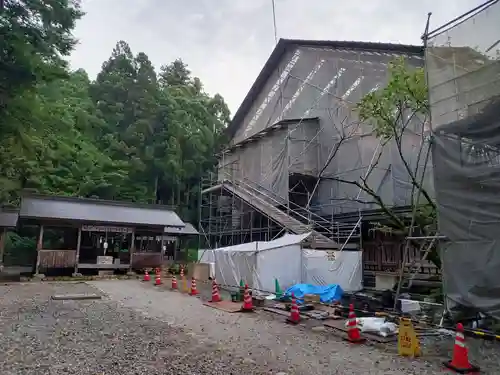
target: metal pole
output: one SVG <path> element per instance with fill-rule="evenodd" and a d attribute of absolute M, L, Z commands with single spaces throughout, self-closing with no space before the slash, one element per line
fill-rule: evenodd
<path fill-rule="evenodd" d="M 202 233 L 201 229 L 202 227 L 202 216 L 203 212 L 202 208 L 203 202 L 202 204 L 203 196 L 202 198 L 203 182 L 202 172 L 200 169 L 199 195 L 198 193 L 198 249 L 199 251 L 201 247 L 201 243 L 202 237 L 201 239 Z M 175 254 L 176 250 L 174 248 L 174 256 Z"/>
<path fill-rule="evenodd" d="M 435 235 L 437 236 L 409 236 L 405 237 L 405 239 L 412 240 L 418 240 L 431 239 L 445 240 L 449 239 L 445 236 L 439 235 Z"/>

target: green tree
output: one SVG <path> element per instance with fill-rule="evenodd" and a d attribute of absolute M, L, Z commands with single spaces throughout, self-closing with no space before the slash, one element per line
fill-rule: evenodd
<path fill-rule="evenodd" d="M 180 59 L 176 59 L 175 61 L 167 65 L 161 66 L 160 71 L 160 82 L 162 86 L 167 87 L 184 87 L 188 86 L 191 82 L 191 72 L 186 64 Z"/>
<path fill-rule="evenodd" d="M 155 201 L 183 206 L 190 217 L 194 216 L 196 200 L 195 196 L 202 171 L 213 169 L 216 161 L 215 154 L 222 144 L 222 131 L 229 120 L 229 110 L 220 95 L 210 96 L 205 93 L 201 81 L 197 78 L 191 77 L 189 69 L 180 59 L 161 68 L 158 76 L 146 54 L 140 53 L 134 56 L 129 46 L 123 40 L 117 44 L 109 60 L 105 62 L 92 88 L 92 96 L 102 119 L 107 125 L 107 133 L 103 146 L 114 159 L 125 159 L 130 161 L 127 184 L 131 190 L 127 192 L 123 190 L 120 198 L 147 201 Z"/>
<path fill-rule="evenodd" d="M 75 43 L 71 33 L 75 23 L 82 15 L 76 0 L 4 0 L 0 24 L 0 204 L 17 203 L 22 189 L 29 188 L 42 193 L 134 201 L 170 203 L 177 205 L 182 218 L 189 221 L 196 221 L 200 175 L 215 167 L 215 155 L 224 143 L 222 132 L 229 120 L 229 111 L 221 95 L 211 96 L 204 92 L 202 81 L 192 75 L 180 58 L 162 67 L 158 76 L 147 55 L 142 52 L 134 55 L 126 41 L 119 41 L 94 81 L 90 81 L 84 70 L 70 72 L 63 58 L 69 54 Z M 24 231 L 17 234 L 9 233 L 7 251 L 11 255 L 28 254 L 35 243 L 35 233 Z"/>
<path fill-rule="evenodd" d="M 225 142 L 223 135 L 223 130 L 229 122 L 229 110 L 221 96 L 217 94 L 212 97 L 205 93 L 201 82 L 198 78 L 190 76 L 188 67 L 180 60 L 176 60 L 174 63 L 162 68 L 160 83 L 162 93 L 168 100 L 170 106 L 169 137 L 167 150 L 170 154 L 167 170 L 174 172 L 165 174 L 165 180 L 170 181 L 166 185 L 170 187 L 170 201 L 181 203 L 184 211 L 183 216 L 192 221 L 196 219 L 199 194 L 199 182 L 203 174 L 215 168 L 217 161 L 215 156 Z M 171 180 L 172 176 L 179 176 L 176 180 Z"/>
<path fill-rule="evenodd" d="M 42 122 L 39 116 L 41 111 L 38 107 L 39 99 L 37 91 L 40 85 L 68 76 L 63 57 L 68 55 L 75 42 L 71 35 L 71 31 L 76 21 L 82 15 L 77 3 L 65 0 L 27 1 L 4 0 L 3 9 L 0 15 L 0 84 L 0 168 L 0 200 L 4 202 L 15 201 L 17 195 L 34 173 L 38 173 L 40 163 L 45 147 L 41 136 L 47 132 L 42 128 Z"/>
<path fill-rule="evenodd" d="M 402 237 L 413 235 L 433 237 L 437 235 L 436 204 L 425 182 L 430 170 L 430 135 L 427 129 L 427 125 L 429 118 L 429 108 L 425 75 L 423 68 L 415 68 L 408 65 L 404 58 L 400 58 L 393 61 L 389 66 L 389 80 L 386 86 L 365 96 L 356 107 L 361 121 L 372 124 L 374 133 L 380 141 L 381 148 L 366 172 L 360 179 L 355 181 L 351 180 L 337 179 L 341 182 L 355 185 L 370 197 L 370 201 L 375 203 L 386 215 L 388 219 L 386 223 L 377 225 L 377 230 L 388 231 Z M 409 201 L 413 209 L 412 214 L 402 215 L 396 212 L 393 207 L 383 201 L 376 186 L 370 186 L 370 176 L 376 169 L 386 148 L 394 144 L 399 157 L 397 162 L 404 167 L 411 189 Z M 416 155 L 405 149 L 409 146 L 405 141 L 409 136 L 420 145 L 416 149 Z M 428 254 L 428 258 L 440 268 L 440 261 L 437 252 L 433 251 Z M 411 241 L 417 248 L 421 244 Z M 435 245 L 430 247 L 435 250 Z"/>
<path fill-rule="evenodd" d="M 0 116 L 15 115 L 10 109 L 29 109 L 29 106 L 23 106 L 17 101 L 16 105 L 8 105 L 11 100 L 15 100 L 21 97 L 26 98 L 25 91 L 34 88 L 39 82 L 57 79 L 66 74 L 66 65 L 62 57 L 69 55 L 75 43 L 71 33 L 75 23 L 83 14 L 80 10 L 78 3 L 70 0 L 36 0 L 30 1 L 4 0 L 3 4 L 4 8 L 0 14 L 0 74 Z M 9 125 L 8 121 L 2 121 L 3 126 Z"/>
<path fill-rule="evenodd" d="M 68 0 L 32 0 L 25 2 L 7 0 L 2 15 L 1 32 L 7 36 L 1 40 L 2 58 L 0 65 L 0 165 L 2 172 L 0 179 L 0 202 L 16 202 L 22 189 L 29 188 L 45 193 L 86 196 L 135 201 L 171 203 L 180 206 L 183 216 L 193 220 L 196 211 L 198 185 L 201 174 L 215 167 L 215 155 L 223 143 L 222 131 L 229 120 L 229 111 L 221 95 L 211 96 L 204 92 L 203 85 L 180 59 L 163 66 L 158 76 L 147 55 L 141 51 L 135 56 L 126 41 L 119 41 L 93 83 L 83 70 L 69 72 L 63 59 L 75 44 L 70 34 L 75 22 L 82 14 L 76 2 Z"/>

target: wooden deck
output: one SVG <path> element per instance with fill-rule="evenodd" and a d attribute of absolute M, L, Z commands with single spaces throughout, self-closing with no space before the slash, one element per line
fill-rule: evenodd
<path fill-rule="evenodd" d="M 106 269 L 110 269 L 108 270 L 115 269 L 126 269 L 130 268 L 130 264 L 105 264 L 85 263 L 78 263 L 78 269 L 102 269 L 100 270 Z"/>
<path fill-rule="evenodd" d="M 1 272 L 0 271 L 0 275 L 7 276 L 11 276 L 18 275 L 22 273 L 32 273 L 33 269 L 33 266 L 4 266 Z"/>

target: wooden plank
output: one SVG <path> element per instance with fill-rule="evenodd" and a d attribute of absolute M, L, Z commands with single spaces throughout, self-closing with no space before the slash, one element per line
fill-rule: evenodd
<path fill-rule="evenodd" d="M 341 319 L 341 317 L 334 314 L 335 310 L 327 306 L 323 306 L 319 305 L 316 309 L 312 310 L 299 311 L 301 316 L 305 319 L 310 318 L 318 320 L 337 319 Z M 275 305 L 263 308 L 264 310 L 270 312 L 285 316 L 289 316 L 290 312 L 286 308 L 284 304 L 275 304 Z"/>
<path fill-rule="evenodd" d="M 133 257 L 134 259 L 135 247 L 135 229 L 134 229 L 131 234 L 131 243 L 129 249 L 129 254 L 130 272 L 132 269 L 132 265 L 134 264 Z"/>
<path fill-rule="evenodd" d="M 318 320 L 335 319 L 342 319 L 342 317 L 341 316 L 337 314 L 338 309 L 328 306 L 317 304 L 319 305 L 315 305 L 315 309 L 313 310 L 302 312 L 300 313 L 305 315 Z"/>
<path fill-rule="evenodd" d="M 78 229 L 77 246 L 75 260 L 75 267 L 74 272 L 77 273 L 78 271 L 78 264 L 80 252 L 81 244 L 82 233 L 82 229 L 80 226 Z"/>
<path fill-rule="evenodd" d="M 230 301 L 222 301 L 214 303 L 208 301 L 203 303 L 206 307 L 207 306 L 223 311 L 231 313 L 239 312 L 240 311 L 242 306 L 241 303 L 237 303 Z"/>
<path fill-rule="evenodd" d="M 266 307 L 262 310 L 269 312 L 288 317 L 290 316 L 290 312 L 288 311 L 275 308 L 271 307 Z M 309 317 L 304 315 L 303 312 L 300 312 L 301 319 L 309 319 Z"/>
<path fill-rule="evenodd" d="M 41 250 L 43 246 L 43 242 L 44 226 L 40 224 L 38 240 L 36 249 L 37 253 L 36 264 L 35 270 L 35 274 L 39 275 L 40 259 L 40 250 Z"/>

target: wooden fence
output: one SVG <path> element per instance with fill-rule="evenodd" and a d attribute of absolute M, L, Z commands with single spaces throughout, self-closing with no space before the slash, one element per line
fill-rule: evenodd
<path fill-rule="evenodd" d="M 39 266 L 46 269 L 51 268 L 67 268 L 74 267 L 76 263 L 76 250 L 53 250 L 43 249 L 39 251 Z"/>
<path fill-rule="evenodd" d="M 134 252 L 132 256 L 132 268 L 137 269 L 150 268 L 161 267 L 163 261 L 163 257 L 161 253 L 145 252 Z"/>
<path fill-rule="evenodd" d="M 372 276 L 381 273 L 399 273 L 403 260 L 403 255 L 405 248 L 405 239 L 382 234 L 376 234 L 375 236 L 363 242 L 363 270 L 365 282 L 367 286 L 372 283 Z M 419 265 L 416 276 L 417 279 L 440 278 L 440 270 L 431 262 L 427 260 L 421 261 L 424 252 L 419 248 L 411 244 L 408 249 L 409 255 L 405 262 L 404 267 L 405 274 L 417 268 L 412 265 Z"/>

